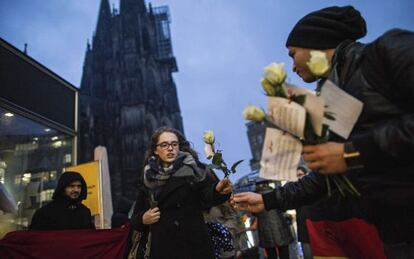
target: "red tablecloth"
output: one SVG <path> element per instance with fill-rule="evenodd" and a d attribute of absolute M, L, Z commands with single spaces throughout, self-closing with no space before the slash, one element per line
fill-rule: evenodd
<path fill-rule="evenodd" d="M 73 259 L 94 258 L 107 259 L 122 258 L 127 241 L 129 229 L 127 226 L 122 228 L 105 230 L 73 230 L 51 231 L 17 231 L 8 233 L 4 238 L 0 240 L 0 258 L 15 259 L 57 259 L 63 259 L 67 258 Z"/>

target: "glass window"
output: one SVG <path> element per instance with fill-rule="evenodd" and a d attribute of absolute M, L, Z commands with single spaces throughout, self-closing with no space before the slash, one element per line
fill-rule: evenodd
<path fill-rule="evenodd" d="M 11 213 L 0 203 L 0 238 L 8 232 L 15 230 L 26 229 L 35 210 L 50 201 L 55 187 L 57 183 L 57 179 L 64 167 L 72 165 L 73 144 L 74 140 L 73 136 L 63 133 L 22 116 L 4 109 L 0 107 L 0 184 L 3 184 L 2 189 L 7 191 L 11 196 L 10 202 L 14 202 L 17 206 L 17 213 Z"/>

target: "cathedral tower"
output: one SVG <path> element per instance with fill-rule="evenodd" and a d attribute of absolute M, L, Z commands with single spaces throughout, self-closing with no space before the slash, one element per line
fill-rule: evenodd
<path fill-rule="evenodd" d="M 176 89 L 172 74 L 177 71 L 176 61 L 172 51 L 169 27 L 170 20 L 168 7 L 158 7 L 146 6 L 144 0 L 120 0 L 120 11 L 110 8 L 108 0 L 101 0 L 97 24 L 92 43 L 88 43 L 84 63 L 80 94 L 80 134 L 79 157 L 80 162 L 85 162 L 93 160 L 93 152 L 95 147 L 99 145 L 106 146 L 108 153 L 113 201 L 118 202 L 122 197 L 135 200 L 137 182 L 141 174 L 145 150 L 152 132 L 160 126 L 169 126 L 183 131 L 182 121 Z"/>

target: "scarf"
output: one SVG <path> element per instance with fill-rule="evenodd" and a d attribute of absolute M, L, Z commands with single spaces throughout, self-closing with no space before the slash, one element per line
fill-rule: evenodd
<path fill-rule="evenodd" d="M 176 159 L 173 164 L 166 168 L 162 167 L 161 163 L 157 157 L 153 156 L 148 160 L 148 164 L 144 168 L 144 184 L 148 189 L 152 190 L 157 189 L 161 187 L 166 184 L 170 177 L 177 177 L 181 178 L 188 177 L 192 178 L 195 182 L 199 182 L 203 181 L 206 177 L 206 173 L 204 169 L 199 168 L 196 161 L 190 153 L 180 151 Z"/>

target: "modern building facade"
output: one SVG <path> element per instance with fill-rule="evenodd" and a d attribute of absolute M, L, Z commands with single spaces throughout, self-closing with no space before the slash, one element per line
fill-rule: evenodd
<path fill-rule="evenodd" d="M 58 178 L 64 167 L 75 164 L 77 159 L 77 130 L 78 124 L 77 115 L 78 89 L 4 40 L 0 38 L 0 188 L 0 236 L 12 230 L 27 228 L 34 210 L 51 199 Z M 18 208 L 9 205 L 14 202 Z"/>
<path fill-rule="evenodd" d="M 177 69 L 176 61 L 172 52 L 170 32 L 169 27 L 170 19 L 168 7 L 158 7 L 146 6 L 144 0 L 120 0 L 120 10 L 110 9 L 109 0 L 101 0 L 96 30 L 91 44 L 87 43 L 80 93 L 80 144 L 79 148 L 80 162 L 85 162 L 93 160 L 93 151 L 96 146 L 101 145 L 107 147 L 111 180 L 112 197 L 115 203 L 123 198 L 135 200 L 137 183 L 143 168 L 144 153 L 152 133 L 156 129 L 161 126 L 168 126 L 176 128 L 182 131 L 183 127 L 175 84 L 172 75 Z"/>

